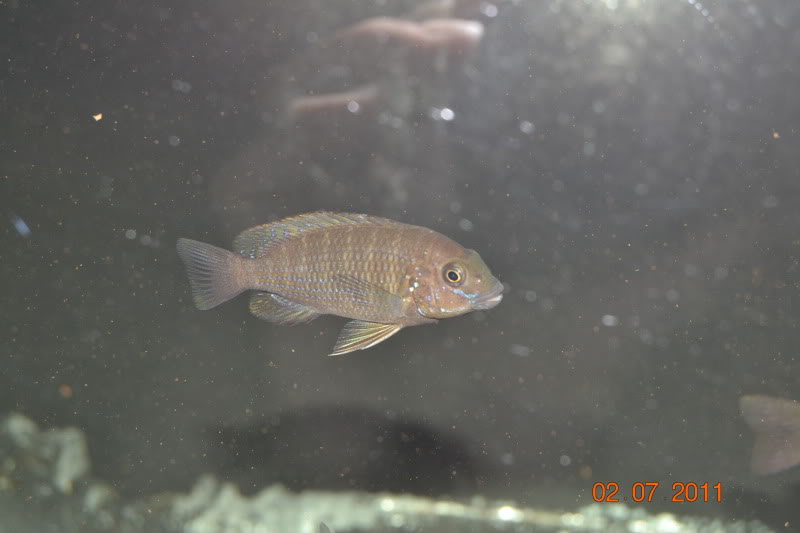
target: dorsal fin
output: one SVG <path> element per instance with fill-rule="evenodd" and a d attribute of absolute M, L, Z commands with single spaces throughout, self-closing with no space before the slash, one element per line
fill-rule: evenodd
<path fill-rule="evenodd" d="M 402 225 L 401 223 L 387 219 L 361 214 L 325 212 L 314 212 L 286 218 L 272 223 L 256 226 L 240 233 L 234 241 L 233 246 L 234 251 L 246 257 L 253 259 L 263 256 L 270 248 L 293 237 L 310 231 L 344 225 Z"/>

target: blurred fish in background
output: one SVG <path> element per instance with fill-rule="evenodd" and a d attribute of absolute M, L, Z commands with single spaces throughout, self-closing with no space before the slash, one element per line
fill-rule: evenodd
<path fill-rule="evenodd" d="M 792 400 L 762 395 L 745 395 L 740 398 L 740 410 L 746 422 L 755 434 L 755 441 L 752 454 L 751 467 L 753 472 L 761 475 L 778 473 L 800 464 L 800 403 Z"/>
<path fill-rule="evenodd" d="M 273 194 L 296 193 L 300 186 L 309 200 L 319 205 L 347 200 L 349 175 L 369 176 L 361 186 L 364 197 L 379 193 L 387 207 L 405 208 L 413 197 L 418 207 L 429 200 L 449 193 L 446 180 L 434 179 L 447 173 L 447 129 L 462 117 L 452 102 L 454 88 L 466 83 L 480 50 L 487 26 L 497 15 L 497 6 L 508 2 L 483 3 L 472 0 L 436 0 L 388 10 L 360 10 L 338 22 L 309 29 L 310 40 L 303 39 L 305 46 L 281 67 L 280 83 L 272 83 L 261 91 L 268 95 L 262 106 L 270 109 L 268 123 L 272 126 L 259 141 L 222 167 L 211 181 L 212 209 L 220 216 L 222 224 L 232 228 L 252 225 L 258 220 L 261 201 L 272 201 Z M 277 175 L 297 177 L 285 183 Z"/>

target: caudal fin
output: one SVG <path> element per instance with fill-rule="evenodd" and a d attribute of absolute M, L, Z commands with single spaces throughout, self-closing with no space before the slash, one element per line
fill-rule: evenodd
<path fill-rule="evenodd" d="M 192 290 L 193 299 L 197 308 L 203 310 L 212 308 L 232 298 L 246 290 L 239 278 L 240 274 L 236 268 L 242 258 L 230 251 L 201 242 L 189 239 L 181 238 L 177 242 L 177 251 L 186 268 Z"/>

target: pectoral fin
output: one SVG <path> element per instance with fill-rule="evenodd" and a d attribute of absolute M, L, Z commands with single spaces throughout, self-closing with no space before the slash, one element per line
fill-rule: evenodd
<path fill-rule="evenodd" d="M 301 304 L 292 301 L 272 293 L 258 291 L 251 296 L 249 308 L 252 313 L 259 318 L 281 325 L 294 325 L 308 322 L 318 317 L 320 314 L 313 310 Z"/>
<path fill-rule="evenodd" d="M 398 315 L 402 313 L 403 298 L 386 290 L 379 285 L 356 277 L 345 274 L 337 274 L 335 279 L 345 292 L 355 298 L 358 303 L 366 304 L 382 310 L 391 315 Z"/>
<path fill-rule="evenodd" d="M 395 324 L 387 324 L 368 322 L 357 320 L 352 320 L 346 324 L 341 332 L 331 355 L 338 355 L 358 350 L 362 350 L 375 345 L 387 339 L 402 329 L 402 326 Z"/>

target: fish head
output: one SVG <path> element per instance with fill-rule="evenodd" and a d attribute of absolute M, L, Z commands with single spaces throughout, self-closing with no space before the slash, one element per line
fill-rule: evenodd
<path fill-rule="evenodd" d="M 455 254 L 446 250 L 431 253 L 426 268 L 416 268 L 411 291 L 419 314 L 427 318 L 438 319 L 461 315 L 472 311 L 490 309 L 499 304 L 502 299 L 503 285 L 493 274 L 477 252 L 459 247 Z"/>

